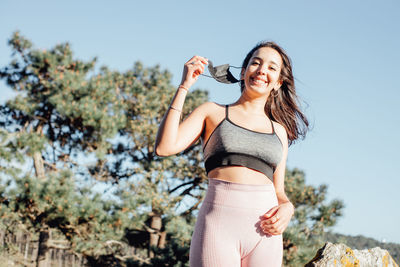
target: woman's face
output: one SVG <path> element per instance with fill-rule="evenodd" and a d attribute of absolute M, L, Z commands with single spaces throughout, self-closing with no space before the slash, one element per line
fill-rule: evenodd
<path fill-rule="evenodd" d="M 253 53 L 245 70 L 242 70 L 242 78 L 245 84 L 245 90 L 253 90 L 263 95 L 268 95 L 274 89 L 278 90 L 282 83 L 280 79 L 280 75 L 281 69 L 283 63 L 280 55 L 275 49 L 268 47 L 261 47 Z"/>

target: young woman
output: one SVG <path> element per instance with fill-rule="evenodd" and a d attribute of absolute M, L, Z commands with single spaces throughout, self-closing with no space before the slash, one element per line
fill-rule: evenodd
<path fill-rule="evenodd" d="M 159 127 L 155 147 L 157 156 L 167 156 L 179 153 L 201 138 L 206 170 L 209 181 L 207 193 L 200 210 L 192 238 L 190 252 L 190 266 L 214 267 L 258 266 L 281 266 L 283 249 L 282 242 L 282 233 L 286 228 L 294 212 L 294 207 L 286 195 L 284 189 L 284 175 L 289 144 L 305 134 L 309 123 L 298 107 L 290 59 L 282 48 L 272 42 L 262 42 L 252 49 L 243 61 L 240 82 L 242 94 L 236 102 L 225 106 L 210 102 L 206 102 L 195 109 L 184 121 L 180 123 L 180 114 L 189 89 L 203 72 L 208 60 L 200 56 L 194 56 L 185 64 L 181 83 Z"/>

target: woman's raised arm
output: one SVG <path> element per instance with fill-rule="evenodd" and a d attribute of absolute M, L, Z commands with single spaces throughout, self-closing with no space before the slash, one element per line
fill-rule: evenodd
<path fill-rule="evenodd" d="M 166 112 L 160 124 L 157 135 L 155 145 L 155 153 L 159 156 L 169 156 L 181 152 L 197 140 L 201 134 L 207 115 L 207 107 L 211 103 L 205 103 L 196 108 L 181 124 L 180 122 L 180 118 L 184 102 L 189 88 L 197 81 L 198 77 L 204 70 L 204 65 L 208 63 L 208 61 L 205 57 L 195 56 L 185 63 L 181 83 L 171 102 L 170 107 Z"/>

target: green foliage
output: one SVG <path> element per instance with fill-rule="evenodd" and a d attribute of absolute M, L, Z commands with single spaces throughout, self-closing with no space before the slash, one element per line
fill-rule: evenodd
<path fill-rule="evenodd" d="M 95 60 L 84 62 L 73 58 L 72 52 L 68 44 L 57 45 L 50 51 L 33 49 L 28 40 L 15 33 L 10 41 L 13 50 L 14 58 L 11 63 L 0 71 L 0 77 L 6 79 L 8 86 L 20 93 L 1 108 L 1 113 L 5 117 L 1 124 L 8 126 L 17 126 L 17 130 L 23 130 L 31 134 L 35 132 L 46 137 L 50 144 L 58 143 L 61 149 L 60 154 L 68 154 L 73 150 L 85 150 L 98 152 L 98 155 L 104 155 L 109 145 L 107 138 L 113 137 L 126 123 L 126 118 L 121 112 L 124 108 L 118 89 L 117 82 L 120 75 L 109 71 L 104 67 L 98 75 L 88 75 L 94 70 Z"/>
<path fill-rule="evenodd" d="M 95 59 L 85 62 L 74 58 L 69 44 L 60 44 L 49 50 L 35 49 L 31 43 L 17 32 L 12 37 L 9 43 L 13 50 L 13 57 L 9 65 L 0 69 L 0 76 L 18 95 L 0 107 L 0 153 L 5 160 L 0 162 L 2 182 L 1 193 L 1 211 L 5 223 L 23 222 L 35 234 L 49 227 L 57 235 L 70 241 L 72 251 L 83 253 L 94 265 L 113 257 L 125 256 L 126 248 L 121 250 L 121 241 L 130 243 L 128 232 L 144 233 L 145 240 L 135 240 L 137 247 L 136 254 L 146 258 L 149 250 L 149 235 L 154 232 L 150 227 L 153 216 L 161 216 L 163 224 L 160 229 L 156 229 L 156 235 L 167 234 L 167 241 L 162 251 L 180 250 L 176 244 L 184 240 L 187 248 L 190 237 L 191 212 L 196 209 L 201 199 L 205 175 L 202 167 L 187 167 L 192 163 L 201 161 L 197 144 L 188 149 L 179 159 L 175 157 L 161 158 L 156 157 L 153 150 L 158 125 L 176 89 L 171 83 L 171 74 L 167 71 L 162 71 L 159 66 L 146 68 L 138 61 L 132 69 L 122 73 L 103 67 L 95 74 Z M 187 115 L 193 108 L 208 99 L 205 91 L 195 90 L 188 95 L 183 115 Z M 39 179 L 32 174 L 32 168 L 44 170 L 45 177 Z M 104 192 L 92 190 L 93 185 L 98 185 Z M 183 239 L 173 243 L 173 235 Z"/>
<path fill-rule="evenodd" d="M 25 162 L 23 154 L 18 151 L 22 148 L 18 142 L 20 138 L 20 133 L 12 134 L 8 132 L 3 129 L 0 129 L 0 173 L 1 181 L 3 182 L 7 180 L 7 177 L 11 176 L 16 175 L 22 171 L 16 165 L 21 165 Z"/>
<path fill-rule="evenodd" d="M 285 190 L 289 198 L 295 207 L 295 213 L 289 226 L 283 234 L 285 252 L 284 256 L 285 266 L 298 266 L 303 265 L 311 259 L 315 254 L 316 250 L 320 248 L 324 243 L 323 236 L 326 230 L 333 226 L 341 215 L 344 206 L 341 200 L 333 200 L 327 204 L 326 198 L 327 190 L 327 185 L 321 185 L 317 188 L 310 185 L 305 185 L 305 175 L 303 171 L 296 169 L 286 171 L 285 180 Z"/>
<path fill-rule="evenodd" d="M 104 254 L 108 249 L 107 241 L 111 239 L 121 239 L 124 233 L 119 224 L 119 218 L 115 216 L 110 216 L 114 211 L 116 205 L 111 201 L 102 200 L 99 194 L 85 195 L 76 185 L 69 171 L 61 171 L 58 173 L 51 173 L 46 180 L 42 180 L 27 176 L 18 177 L 14 177 L 14 186 L 7 188 L 1 188 L 2 202 L 0 211 L 0 215 L 4 224 L 15 224 L 16 220 L 24 225 L 28 231 L 36 232 L 44 226 L 48 226 L 61 232 L 63 237 L 70 241 L 71 247 L 74 251 L 93 256 Z"/>

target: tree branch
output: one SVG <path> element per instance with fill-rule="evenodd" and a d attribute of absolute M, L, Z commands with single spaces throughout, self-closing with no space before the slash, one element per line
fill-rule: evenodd
<path fill-rule="evenodd" d="M 170 193 L 170 194 L 182 187 L 190 184 L 194 184 L 195 182 L 195 180 L 191 180 L 193 181 L 190 181 L 186 183 L 181 184 L 176 187 L 168 192 Z"/>

